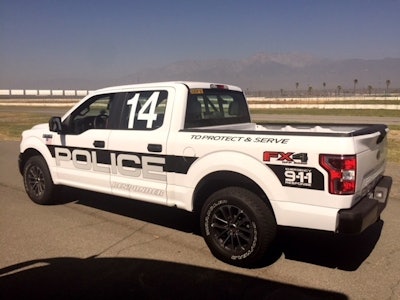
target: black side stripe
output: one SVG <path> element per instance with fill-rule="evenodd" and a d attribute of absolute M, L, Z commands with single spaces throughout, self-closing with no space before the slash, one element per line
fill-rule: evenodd
<path fill-rule="evenodd" d="M 111 161 L 110 154 L 115 152 L 116 156 L 123 154 L 134 155 L 140 158 L 141 162 L 143 156 L 158 157 L 165 158 L 165 165 L 163 165 L 163 170 L 166 172 L 183 174 L 187 174 L 188 171 L 192 164 L 196 161 L 198 157 L 193 157 L 170 155 L 162 155 L 150 153 L 129 152 L 119 151 L 103 150 L 90 148 L 76 147 L 71 147 L 55 145 L 47 145 L 48 148 L 53 158 L 55 158 L 55 148 L 60 148 L 67 149 L 71 152 L 74 150 L 83 150 L 96 153 L 97 162 L 102 164 L 111 165 Z M 127 167 L 141 168 L 141 166 L 133 164 L 132 162 L 125 162 Z M 77 158 L 79 161 L 79 156 Z"/>

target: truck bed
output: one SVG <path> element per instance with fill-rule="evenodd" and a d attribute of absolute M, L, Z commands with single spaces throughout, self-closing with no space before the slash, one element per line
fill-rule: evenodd
<path fill-rule="evenodd" d="M 345 137 L 354 136 L 358 136 L 380 132 L 383 139 L 388 130 L 387 126 L 383 124 L 342 124 L 326 123 L 322 124 L 304 123 L 294 123 L 290 124 L 286 123 L 263 123 L 259 124 L 253 123 L 243 123 L 243 124 L 212 126 L 197 128 L 192 128 L 188 131 L 196 131 L 222 133 L 234 133 L 232 132 L 247 134 L 259 134 L 263 132 L 267 134 L 280 135 L 296 135 L 319 136 L 341 136 Z"/>

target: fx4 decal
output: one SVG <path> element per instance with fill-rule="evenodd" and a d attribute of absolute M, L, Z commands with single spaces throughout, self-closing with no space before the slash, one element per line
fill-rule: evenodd
<path fill-rule="evenodd" d="M 263 161 L 269 162 L 274 161 L 278 161 L 284 163 L 305 164 L 307 163 L 308 159 L 308 154 L 306 153 L 283 152 L 271 151 L 265 151 L 263 154 Z"/>

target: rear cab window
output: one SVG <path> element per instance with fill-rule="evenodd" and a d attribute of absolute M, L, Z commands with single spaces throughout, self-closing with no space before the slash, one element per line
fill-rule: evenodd
<path fill-rule="evenodd" d="M 201 127 L 242 123 L 246 123 L 250 122 L 250 116 L 245 98 L 242 92 L 225 89 L 205 89 L 198 88 L 194 89 L 190 89 L 188 96 L 185 120 L 185 128 Z"/>

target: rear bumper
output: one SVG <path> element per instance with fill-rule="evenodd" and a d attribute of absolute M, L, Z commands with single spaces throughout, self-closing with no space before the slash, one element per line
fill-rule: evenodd
<path fill-rule="evenodd" d="M 343 209 L 338 211 L 338 224 L 336 232 L 347 234 L 355 234 L 360 233 L 368 227 L 378 221 L 381 213 L 386 206 L 392 183 L 392 178 L 388 176 L 383 176 L 370 194 L 360 200 L 356 205 L 349 209 Z"/>

